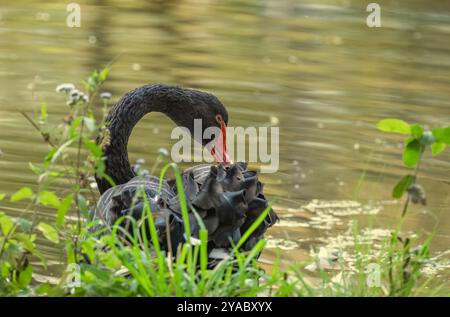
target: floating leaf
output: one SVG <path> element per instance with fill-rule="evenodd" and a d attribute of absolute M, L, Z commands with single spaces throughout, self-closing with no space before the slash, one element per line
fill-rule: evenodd
<path fill-rule="evenodd" d="M 394 119 L 385 119 L 380 121 L 377 125 L 378 129 L 384 132 L 388 132 L 404 134 L 406 135 L 411 133 L 411 129 L 410 125 L 406 122 L 402 120 Z"/>
<path fill-rule="evenodd" d="M 444 150 L 445 150 L 446 146 L 446 144 L 442 142 L 436 142 L 432 144 L 431 145 L 432 155 L 435 156 L 436 156 Z"/>
<path fill-rule="evenodd" d="M 406 146 L 403 153 L 403 158 L 404 164 L 408 167 L 412 167 L 416 165 L 420 157 L 422 151 L 420 142 L 418 140 L 414 139 L 414 140 L 410 141 Z"/>
<path fill-rule="evenodd" d="M 400 180 L 394 188 L 392 193 L 392 197 L 397 199 L 401 198 L 408 188 L 413 184 L 414 180 L 414 176 L 412 175 L 406 175 Z"/>
<path fill-rule="evenodd" d="M 10 200 L 12 201 L 10 202 L 15 202 L 30 198 L 34 197 L 33 196 L 33 192 L 31 188 L 27 187 L 24 187 L 20 189 L 14 194 L 13 194 Z"/>
<path fill-rule="evenodd" d="M 37 229 L 41 231 L 45 238 L 54 243 L 59 243 L 59 237 L 58 233 L 55 228 L 48 224 L 44 223 L 39 223 L 39 226 L 38 224 Z"/>
<path fill-rule="evenodd" d="M 57 212 L 56 226 L 59 227 L 60 227 L 64 224 L 65 216 L 67 213 L 73 201 L 73 195 L 71 194 L 67 196 L 60 205 Z"/>
<path fill-rule="evenodd" d="M 39 194 L 39 203 L 45 206 L 50 206 L 54 207 L 59 208 L 59 207 L 61 203 L 58 197 L 55 193 L 47 191 L 44 191 Z"/>

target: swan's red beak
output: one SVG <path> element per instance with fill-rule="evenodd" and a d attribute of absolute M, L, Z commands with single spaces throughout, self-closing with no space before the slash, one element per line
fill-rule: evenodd
<path fill-rule="evenodd" d="M 221 122 L 221 128 L 220 126 L 221 133 L 219 137 L 217 137 L 211 149 L 211 154 L 218 163 L 223 163 L 227 164 L 232 163 L 232 162 L 229 157 L 227 150 L 226 135 L 226 125 L 224 121 Z"/>

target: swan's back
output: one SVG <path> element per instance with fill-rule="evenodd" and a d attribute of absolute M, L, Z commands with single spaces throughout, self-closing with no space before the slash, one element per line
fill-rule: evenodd
<path fill-rule="evenodd" d="M 198 238 L 199 227 L 198 215 L 209 233 L 208 249 L 228 248 L 237 243 L 242 235 L 268 206 L 263 193 L 263 187 L 257 176 L 256 172 L 247 170 L 247 163 L 237 163 L 230 166 L 225 166 L 220 164 L 216 166 L 200 165 L 185 170 L 182 176 L 184 191 L 189 212 L 189 221 L 193 238 Z M 179 243 L 185 242 L 184 228 L 182 219 L 178 193 L 174 181 L 163 181 L 161 191 L 159 192 L 159 178 L 151 176 L 137 176 L 126 183 L 109 189 L 101 196 L 93 215 L 93 220 L 98 220 L 101 224 L 93 229 L 97 230 L 102 227 L 115 225 L 117 220 L 123 216 L 132 218 L 138 222 L 142 219 L 144 205 L 143 199 L 136 196 L 139 192 L 145 194 L 154 218 L 161 244 L 163 249 L 169 247 L 166 240 L 168 228 L 170 232 L 172 250 L 176 250 Z M 242 248 L 249 251 L 263 236 L 266 230 L 274 224 L 279 218 L 271 209 L 265 219 L 252 234 Z M 125 220 L 121 224 L 128 224 Z"/>
<path fill-rule="evenodd" d="M 105 224 L 111 226 L 116 222 L 119 217 L 126 215 L 125 211 L 132 206 L 132 200 L 140 189 L 141 190 L 146 193 L 149 202 L 152 206 L 157 197 L 159 184 L 159 178 L 148 175 L 141 176 L 137 176 L 130 180 L 129 182 L 109 188 L 106 192 L 102 194 L 98 202 L 92 218 L 93 221 L 99 220 Z M 168 201 L 177 195 L 173 192 L 166 181 L 163 181 L 161 192 L 159 196 L 163 199 Z"/>

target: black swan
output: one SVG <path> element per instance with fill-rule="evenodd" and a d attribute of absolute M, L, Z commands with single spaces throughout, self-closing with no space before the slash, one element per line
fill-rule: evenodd
<path fill-rule="evenodd" d="M 220 129 L 220 135 L 210 140 L 200 140 L 203 146 L 214 145 L 210 147 L 212 155 L 219 162 L 215 165 L 198 165 L 184 171 L 182 177 L 189 213 L 192 239 L 198 238 L 199 215 L 208 231 L 208 249 L 212 259 L 214 250 L 227 249 L 238 242 L 241 236 L 268 206 L 263 191 L 263 187 L 257 176 L 257 172 L 247 170 L 247 164 L 239 162 L 231 165 L 224 145 L 218 151 L 217 144 L 226 144 L 226 125 L 228 121 L 228 114 L 223 104 L 212 94 L 194 90 L 159 84 L 149 84 L 136 89 L 123 96 L 111 110 L 106 120 L 108 132 L 107 140 L 97 140 L 103 144 L 105 159 L 105 173 L 117 184 L 113 188 L 106 179 L 96 176 L 97 183 L 101 196 L 92 217 L 104 225 L 113 226 L 121 216 L 128 216 L 140 221 L 144 207 L 144 202 L 132 200 L 139 188 L 144 188 L 154 217 L 162 250 L 176 250 L 179 244 L 184 243 L 186 239 L 175 182 L 164 180 L 162 190 L 158 192 L 159 178 L 147 175 L 137 176 L 128 160 L 127 143 L 133 127 L 146 114 L 152 112 L 160 112 L 166 115 L 179 126 L 187 127 L 193 136 L 194 119 L 202 119 L 202 130 L 212 126 Z M 240 248 L 250 250 L 263 236 L 266 230 L 279 219 L 272 208 L 265 219 Z"/>

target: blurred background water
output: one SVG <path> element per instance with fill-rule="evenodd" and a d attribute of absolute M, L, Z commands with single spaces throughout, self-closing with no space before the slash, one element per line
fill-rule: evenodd
<path fill-rule="evenodd" d="M 395 136 L 381 134 L 374 126 L 382 118 L 393 117 L 433 127 L 448 126 L 450 122 L 450 1 L 378 1 L 382 10 L 382 28 L 368 28 L 366 22 L 368 1 L 344 0 L 305 1 L 253 0 L 180 0 L 158 1 L 81 0 L 81 28 L 66 27 L 66 3 L 59 1 L 33 1 L 0 2 L 0 148 L 3 154 L 0 160 L 0 193 L 11 194 L 22 186 L 36 186 L 36 176 L 29 170 L 28 162 L 39 164 L 48 149 L 36 132 L 20 114 L 19 109 L 37 115 L 41 101 L 47 102 L 50 118 L 55 123 L 68 112 L 64 97 L 55 93 L 55 86 L 64 82 L 80 83 L 92 70 L 115 60 L 110 77 L 104 87 L 116 100 L 126 92 L 145 83 L 163 82 L 210 91 L 219 97 L 229 109 L 231 126 L 280 126 L 280 169 L 276 174 L 262 174 L 267 197 L 274 200 L 282 221 L 268 232 L 269 245 L 262 259 L 271 262 L 279 246 L 284 260 L 302 262 L 309 258 L 311 250 L 340 240 L 354 221 L 375 228 L 381 236 L 399 220 L 402 205 L 391 199 L 391 189 L 399 178 L 408 172 L 401 163 L 402 139 Z M 433 252 L 445 256 L 450 240 L 450 150 L 435 159 L 427 152 L 420 175 L 420 182 L 427 190 L 428 206 L 412 206 L 404 230 L 418 235 L 436 230 Z M 139 123 L 133 133 L 129 147 L 130 159 L 144 158 L 150 169 L 160 147 L 168 148 L 175 142 L 169 138 L 174 124 L 160 114 L 151 114 Z M 40 247 L 51 260 L 47 275 L 55 274 L 64 259 L 62 249 L 40 239 Z M 3 202 L 0 209 L 14 216 L 23 214 L 20 207 Z M 54 210 L 41 209 L 38 216 L 49 220 L 56 218 Z"/>

